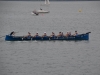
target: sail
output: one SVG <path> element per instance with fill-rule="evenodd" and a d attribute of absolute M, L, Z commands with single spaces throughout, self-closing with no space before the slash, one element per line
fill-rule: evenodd
<path fill-rule="evenodd" d="M 45 4 L 50 4 L 49 0 L 45 0 Z"/>

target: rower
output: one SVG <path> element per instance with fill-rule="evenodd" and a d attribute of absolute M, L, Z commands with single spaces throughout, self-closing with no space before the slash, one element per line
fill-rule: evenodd
<path fill-rule="evenodd" d="M 61 36 L 64 36 L 63 32 L 61 32 Z"/>
<path fill-rule="evenodd" d="M 34 37 L 39 37 L 39 36 L 38 32 L 37 32 Z"/>
<path fill-rule="evenodd" d="M 53 31 L 52 34 L 51 33 L 50 37 L 55 37 L 55 33 Z"/>
<path fill-rule="evenodd" d="M 27 38 L 31 38 L 32 37 L 30 32 L 27 33 L 29 34 L 23 37 Z"/>
<path fill-rule="evenodd" d="M 68 30 L 65 36 L 68 37 L 69 36 L 69 32 Z"/>
<path fill-rule="evenodd" d="M 58 32 L 60 33 L 56 36 L 61 37 L 62 36 L 62 32 Z"/>
<path fill-rule="evenodd" d="M 71 33 L 72 32 L 69 32 L 69 36 L 72 36 Z"/>
<path fill-rule="evenodd" d="M 72 35 L 77 36 L 78 35 L 77 31 L 74 31 L 76 32 Z"/>
<path fill-rule="evenodd" d="M 32 37 L 30 32 L 29 31 L 27 36 L 28 38 Z"/>
<path fill-rule="evenodd" d="M 45 31 L 44 34 L 43 33 L 42 37 L 47 37 L 47 35 Z"/>

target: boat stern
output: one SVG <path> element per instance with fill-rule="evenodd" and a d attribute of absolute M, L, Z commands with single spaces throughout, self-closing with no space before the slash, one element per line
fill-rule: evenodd
<path fill-rule="evenodd" d="M 5 40 L 6 41 L 10 41 L 12 38 L 12 36 L 8 35 L 6 35 Z"/>

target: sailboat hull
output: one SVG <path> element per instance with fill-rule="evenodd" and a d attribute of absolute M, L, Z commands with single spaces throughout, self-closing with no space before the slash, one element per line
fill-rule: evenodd
<path fill-rule="evenodd" d="M 41 10 L 37 10 L 38 13 L 49 13 L 50 11 Z"/>

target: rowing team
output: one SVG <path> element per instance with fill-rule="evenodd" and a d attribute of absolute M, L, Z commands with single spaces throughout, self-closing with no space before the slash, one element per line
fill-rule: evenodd
<path fill-rule="evenodd" d="M 78 34 L 76 30 L 75 32 L 72 36 L 71 33 L 72 32 L 67 32 L 64 36 L 63 32 L 59 32 L 58 36 L 57 34 L 56 36 L 54 32 L 52 32 L 52 33 L 49 37 L 56 37 L 54 36 L 59 37 L 64 37 L 62 36 L 66 37 L 73 36 L 77 36 Z M 38 37 L 39 36 L 38 32 L 33 36 L 32 36 L 30 32 L 27 32 L 29 33 L 25 36 L 24 37 Z M 10 36 L 15 36 L 16 31 L 15 33 L 13 30 L 10 34 Z M 40 37 L 48 37 L 46 33 L 45 31 L 44 34 Z"/>

